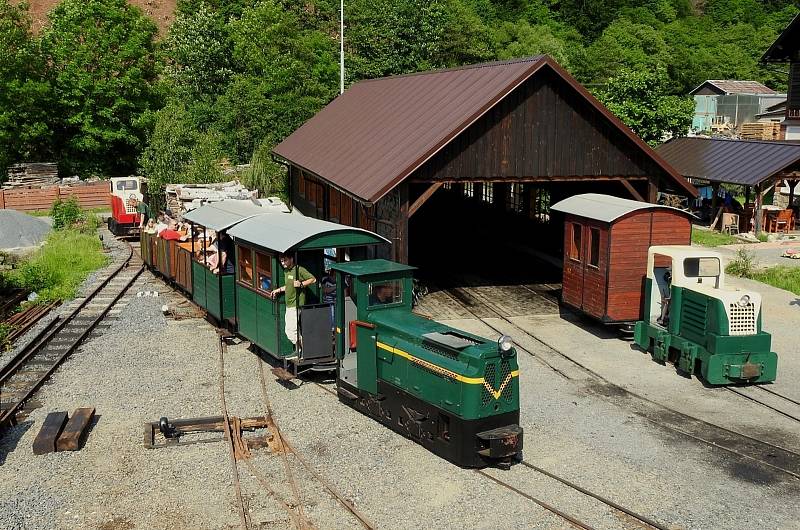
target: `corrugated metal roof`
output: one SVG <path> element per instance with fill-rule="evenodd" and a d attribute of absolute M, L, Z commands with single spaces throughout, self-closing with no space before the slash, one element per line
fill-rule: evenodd
<path fill-rule="evenodd" d="M 388 239 L 369 231 L 313 218 L 288 214 L 274 213 L 268 213 L 248 218 L 237 224 L 227 232 L 236 240 L 256 245 L 279 252 L 285 252 L 301 245 L 308 240 L 315 237 L 325 235 L 349 235 L 356 234 L 364 236 L 372 243 L 389 243 Z"/>
<path fill-rule="evenodd" d="M 547 56 L 535 56 L 530 58 L 484 64 L 362 81 L 352 86 L 273 149 L 275 155 L 329 182 L 334 186 L 367 202 L 375 202 L 413 172 L 523 82 L 545 66 L 550 67 L 645 152 L 689 193 L 695 194 L 696 190 L 680 176 L 557 64 Z"/>
<path fill-rule="evenodd" d="M 183 219 L 189 222 L 214 230 L 224 230 L 250 217 L 270 212 L 273 208 L 257 205 L 249 200 L 237 200 L 231 199 L 207 204 L 189 211 L 183 215 Z"/>
<path fill-rule="evenodd" d="M 800 144 L 787 142 L 767 141 L 730 140 L 703 138 L 677 138 L 658 147 L 656 151 L 684 176 L 718 182 L 746 185 L 756 185 L 768 179 L 800 162 Z"/>
<path fill-rule="evenodd" d="M 800 14 L 799 12 L 783 31 L 761 58 L 761 62 L 786 62 L 790 60 L 790 56 L 800 48 Z"/>
<path fill-rule="evenodd" d="M 623 216 L 638 210 L 673 210 L 685 215 L 692 216 L 688 212 L 667 206 L 648 203 L 601 194 L 588 193 L 569 197 L 551 206 L 551 210 L 579 216 L 603 222 L 610 223 Z"/>
<path fill-rule="evenodd" d="M 727 94 L 775 94 L 777 92 L 757 81 L 741 80 L 706 80 L 690 92 L 690 96 L 705 85 L 710 84 Z"/>

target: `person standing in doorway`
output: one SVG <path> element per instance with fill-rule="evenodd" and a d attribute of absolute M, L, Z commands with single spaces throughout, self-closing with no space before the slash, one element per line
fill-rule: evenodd
<path fill-rule="evenodd" d="M 285 285 L 270 292 L 270 298 L 274 299 L 279 293 L 285 293 L 286 314 L 285 312 L 285 333 L 297 352 L 298 336 L 298 331 L 297 327 L 298 317 L 298 308 L 302 307 L 305 303 L 305 288 L 315 283 L 316 279 L 308 270 L 303 267 L 296 264 L 293 256 L 285 254 L 280 254 L 279 259 L 280 263 L 284 270 L 285 281 Z"/>

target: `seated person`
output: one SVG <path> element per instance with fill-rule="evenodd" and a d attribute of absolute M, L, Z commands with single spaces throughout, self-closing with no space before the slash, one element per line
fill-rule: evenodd
<path fill-rule="evenodd" d="M 150 218 L 147 222 L 147 224 L 145 228 L 145 232 L 149 234 L 156 234 L 156 224 L 154 219 Z"/>
<path fill-rule="evenodd" d="M 215 274 L 219 274 L 219 256 L 216 245 L 212 245 L 206 248 L 206 266 Z"/>
<path fill-rule="evenodd" d="M 169 223 L 167 228 L 163 230 L 159 233 L 159 237 L 160 237 L 166 240 L 170 240 L 185 241 L 188 236 L 177 231 L 177 222 L 172 219 Z"/>
<path fill-rule="evenodd" d="M 219 238 L 218 244 L 220 251 L 220 258 L 222 263 L 221 268 L 225 274 L 234 274 L 234 262 L 233 264 L 234 251 L 233 240 L 229 237 L 227 233 L 223 233 Z"/>
<path fill-rule="evenodd" d="M 271 279 L 269 276 L 260 273 L 259 276 L 258 280 L 260 289 L 266 291 L 270 291 L 271 287 Z"/>
<path fill-rule="evenodd" d="M 394 290 L 390 285 L 384 284 L 380 284 L 373 287 L 373 291 L 369 298 L 369 306 L 392 303 L 394 298 Z"/>

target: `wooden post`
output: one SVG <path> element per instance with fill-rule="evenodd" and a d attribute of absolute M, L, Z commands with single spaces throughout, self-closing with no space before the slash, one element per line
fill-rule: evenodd
<path fill-rule="evenodd" d="M 0 209 L 5 209 L 5 192 L 1 190 L 0 191 Z"/>
<path fill-rule="evenodd" d="M 713 181 L 712 186 L 712 200 L 711 204 L 712 214 L 716 215 L 712 224 L 710 228 L 712 229 L 716 229 L 717 220 L 722 216 L 717 215 L 718 201 L 718 193 L 720 184 Z"/>
<path fill-rule="evenodd" d="M 409 242 L 409 184 L 405 182 L 400 185 L 399 191 L 400 193 L 400 206 L 396 223 L 396 235 L 397 239 L 394 243 L 394 254 L 397 261 L 404 264 L 408 264 Z"/>
<path fill-rule="evenodd" d="M 750 197 L 751 187 L 749 186 L 745 186 L 745 204 L 749 203 L 750 201 Z"/>
<path fill-rule="evenodd" d="M 647 183 L 648 187 L 647 188 L 647 202 L 654 204 L 657 202 L 658 192 L 658 182 L 656 177 L 649 177 Z"/>
<path fill-rule="evenodd" d="M 789 197 L 788 208 L 793 208 L 794 196 L 794 194 L 795 188 L 798 182 L 797 180 L 790 180 L 788 181 L 789 185 Z"/>
<path fill-rule="evenodd" d="M 762 210 L 763 198 L 761 190 L 761 184 L 755 185 L 755 195 L 754 216 L 754 229 L 756 237 L 760 235 L 762 228 Z"/>

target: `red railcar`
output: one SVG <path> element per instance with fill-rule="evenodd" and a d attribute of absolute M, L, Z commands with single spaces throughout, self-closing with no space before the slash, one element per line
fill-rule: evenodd
<path fill-rule="evenodd" d="M 564 199 L 550 208 L 565 213 L 564 254 L 562 286 L 562 302 L 571 308 L 609 324 L 627 324 L 640 320 L 643 304 L 643 286 L 646 273 L 648 249 L 653 245 L 691 245 L 691 214 L 675 208 L 598 194 L 583 194 Z"/>

